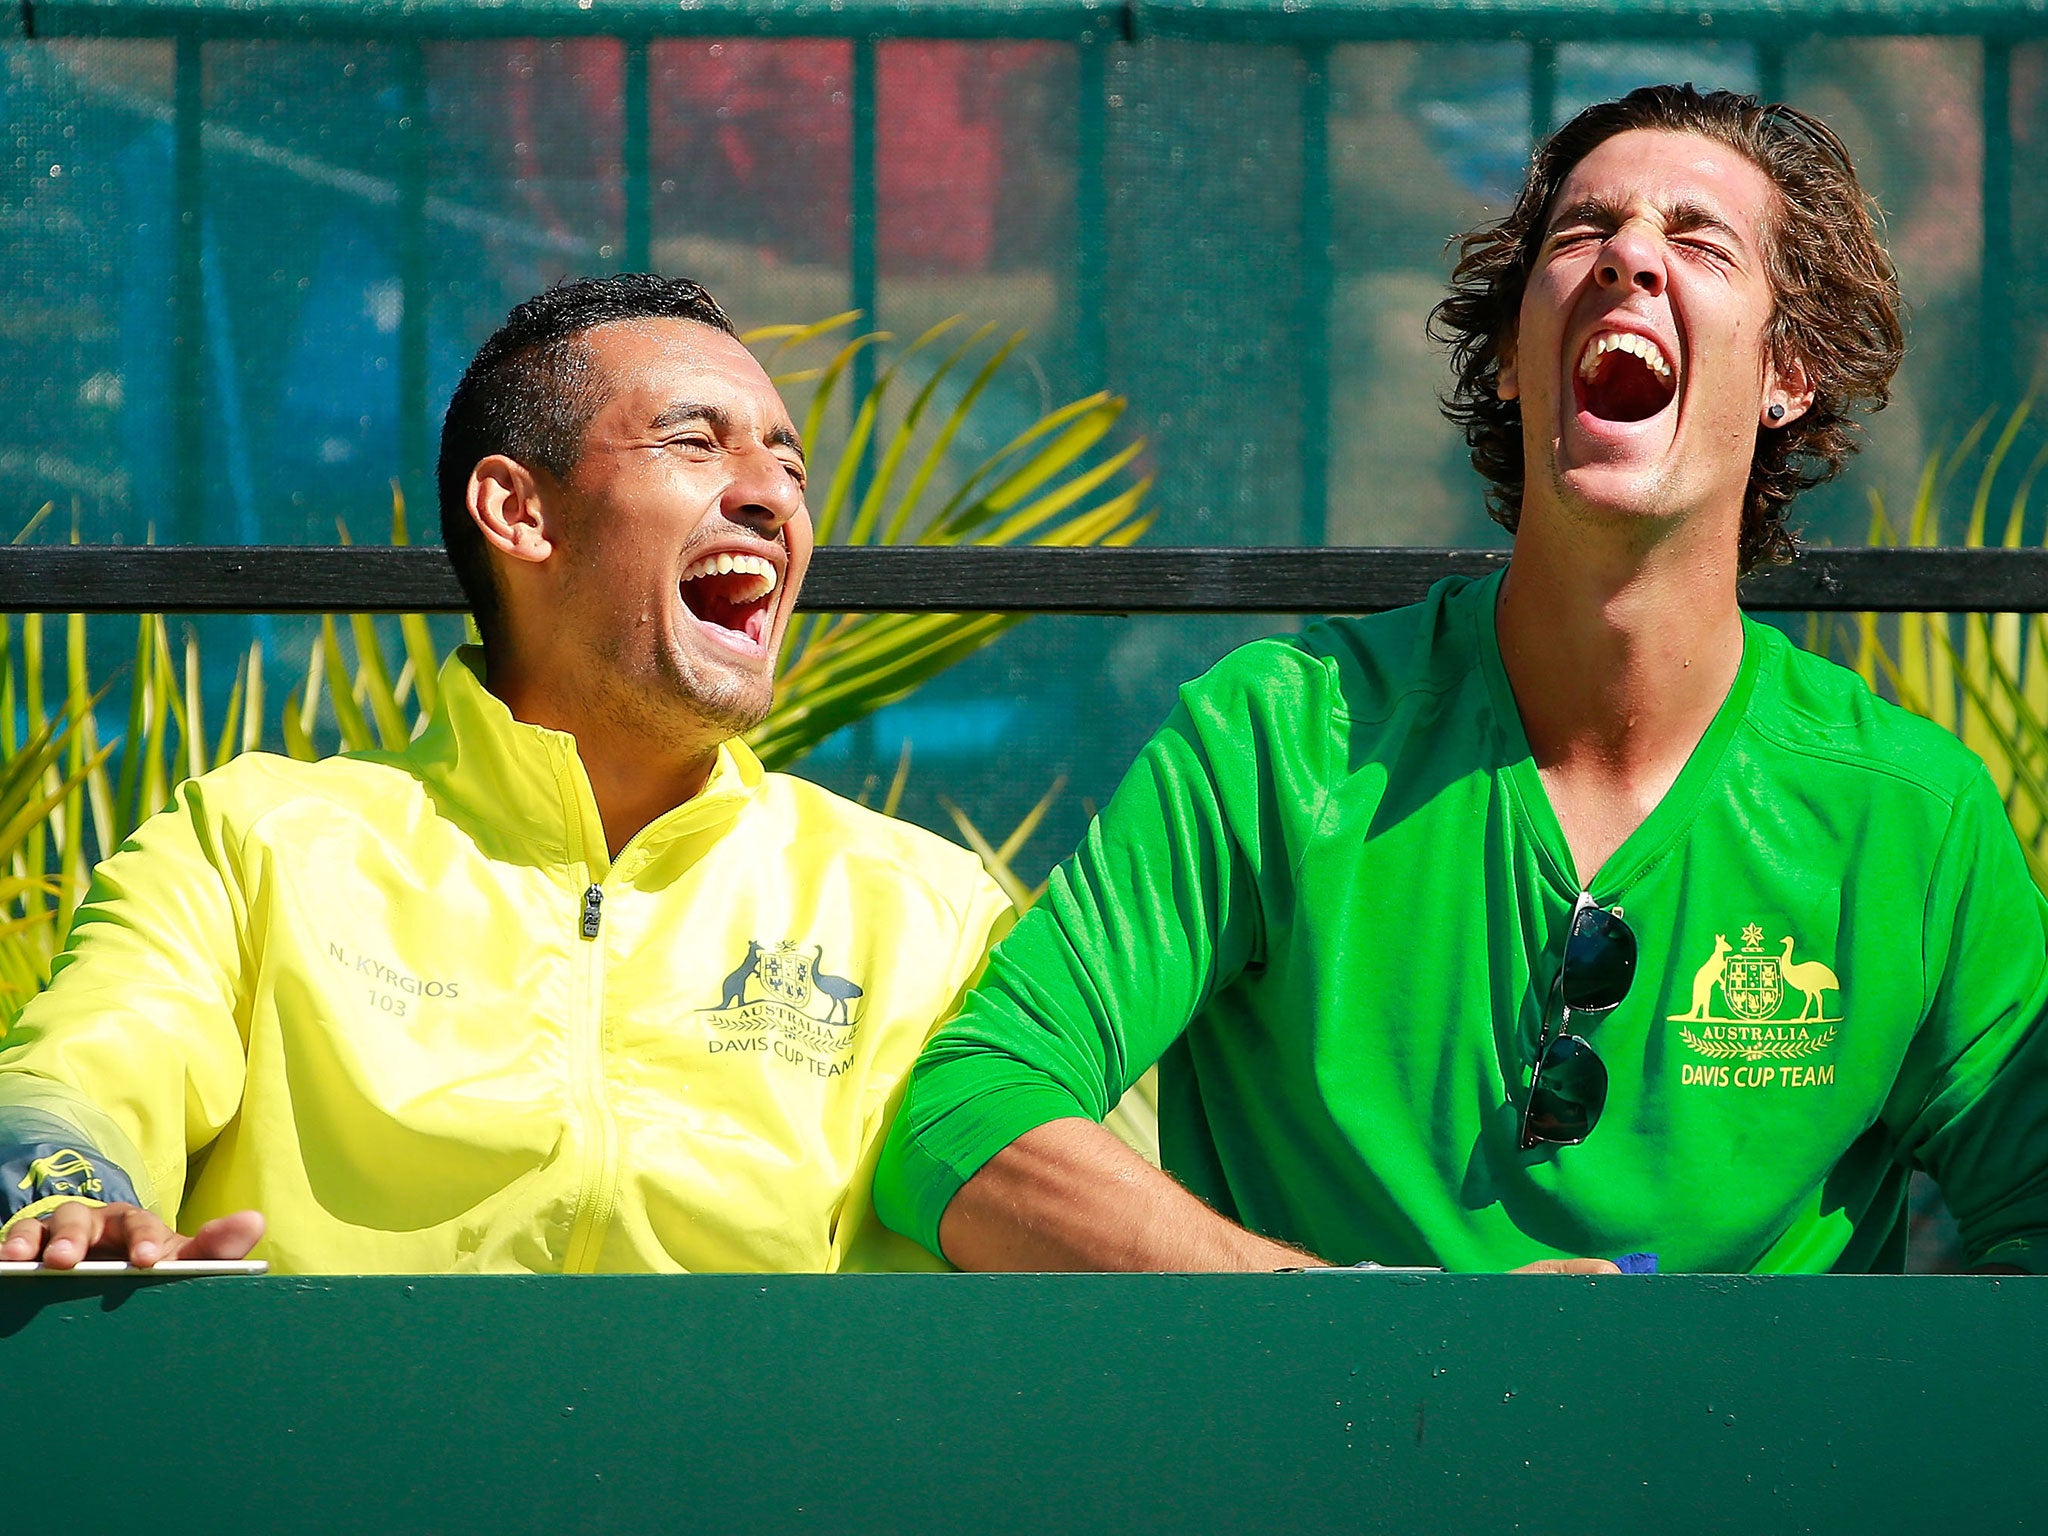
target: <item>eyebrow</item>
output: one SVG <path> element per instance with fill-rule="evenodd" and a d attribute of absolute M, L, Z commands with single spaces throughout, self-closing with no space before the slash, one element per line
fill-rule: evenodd
<path fill-rule="evenodd" d="M 737 427 L 731 415 L 718 405 L 692 402 L 675 402 L 664 409 L 651 421 L 649 430 L 659 432 L 693 421 L 702 421 L 720 435 L 737 435 Z M 786 447 L 794 451 L 801 461 L 805 456 L 801 442 L 794 429 L 785 424 L 777 424 L 764 433 L 764 440 L 771 446 Z"/>
<path fill-rule="evenodd" d="M 1749 243 L 1727 220 L 1700 202 L 1682 198 L 1661 208 L 1667 229 L 1674 233 L 1709 231 L 1721 234 L 1746 251 Z M 1598 198 L 1585 198 L 1561 210 L 1545 227 L 1546 238 L 1562 228 L 1581 223 L 1618 229 L 1628 215 L 1623 205 Z"/>

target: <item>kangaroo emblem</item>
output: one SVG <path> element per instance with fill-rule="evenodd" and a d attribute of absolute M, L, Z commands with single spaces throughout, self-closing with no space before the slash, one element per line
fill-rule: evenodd
<path fill-rule="evenodd" d="M 1703 1021 L 1712 1018 L 1711 1007 L 1713 990 L 1724 978 L 1727 958 L 1731 947 L 1725 936 L 1716 934 L 1713 956 L 1698 969 L 1693 982 L 1691 1009 L 1677 1018 L 1688 1021 Z"/>
<path fill-rule="evenodd" d="M 817 990 L 831 1000 L 822 1023 L 838 1022 L 851 1025 L 849 1002 L 863 996 L 864 988 L 849 979 L 824 973 L 820 968 L 822 961 L 822 945 L 816 947 L 812 969 L 812 983 Z"/>
<path fill-rule="evenodd" d="M 719 1006 L 722 1011 L 737 1008 L 743 1004 L 747 985 L 758 969 L 762 952 L 758 942 L 750 940 L 746 957 L 740 965 L 723 982 L 723 998 Z"/>
<path fill-rule="evenodd" d="M 1792 962 L 1793 940 L 1788 934 L 1783 941 L 1783 952 L 1777 964 L 1786 985 L 1802 993 L 1804 1000 L 1799 1021 L 1806 1021 L 1810 1016 L 1826 1022 L 1823 991 L 1840 991 L 1840 982 L 1829 967 L 1818 961 Z"/>

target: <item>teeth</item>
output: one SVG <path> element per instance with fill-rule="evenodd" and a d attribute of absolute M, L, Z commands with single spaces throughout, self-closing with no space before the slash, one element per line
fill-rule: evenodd
<path fill-rule="evenodd" d="M 1593 339 L 1584 350 L 1578 370 L 1582 376 L 1590 379 L 1596 371 L 1600 357 L 1611 351 L 1622 351 L 1639 358 L 1660 378 L 1670 379 L 1671 370 L 1657 344 L 1647 337 L 1631 333 L 1605 332 Z"/>
<path fill-rule="evenodd" d="M 764 596 L 775 589 L 779 579 L 774 565 L 764 557 L 745 553 L 721 552 L 703 557 L 686 568 L 680 580 L 687 582 L 707 577 L 735 574 L 750 575 L 760 579 L 763 584 L 754 597 Z"/>

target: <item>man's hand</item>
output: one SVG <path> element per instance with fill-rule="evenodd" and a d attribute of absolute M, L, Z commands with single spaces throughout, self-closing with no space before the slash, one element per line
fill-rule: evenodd
<path fill-rule="evenodd" d="M 0 1244 L 0 1261 L 33 1261 L 39 1258 L 47 1269 L 68 1271 L 85 1258 L 119 1259 L 146 1269 L 165 1259 L 238 1259 L 246 1257 L 265 1231 L 265 1220 L 258 1211 L 247 1210 L 213 1220 L 189 1236 L 177 1233 L 150 1211 L 132 1204 L 118 1203 L 96 1206 L 71 1201 L 36 1219 L 16 1221 Z"/>

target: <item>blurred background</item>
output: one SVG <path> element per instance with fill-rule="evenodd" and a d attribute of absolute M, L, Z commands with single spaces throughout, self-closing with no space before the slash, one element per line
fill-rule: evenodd
<path fill-rule="evenodd" d="M 673 38 L 436 39 L 416 41 L 58 38 L 0 42 L 8 147 L 0 177 L 0 533 L 55 503 L 37 538 L 226 543 L 388 538 L 394 480 L 410 491 L 414 529 L 433 538 L 430 471 L 440 412 L 465 359 L 514 302 L 565 275 L 644 267 L 703 280 L 745 327 L 816 320 L 856 306 L 900 338 L 952 313 L 1029 331 L 950 450 L 969 465 L 1057 404 L 1105 387 L 1129 398 L 1118 441 L 1142 439 L 1154 544 L 1497 544 L 1461 447 L 1436 410 L 1447 371 L 1423 324 L 1448 272 L 1447 239 L 1503 210 L 1537 132 L 1586 102 L 1664 79 L 1780 95 L 1834 124 L 1886 212 L 1912 310 L 1909 361 L 1854 473 L 1803 508 L 1809 540 L 1863 543 L 1871 486 L 1908 500 L 1924 460 L 1990 407 L 2016 403 L 2048 361 L 2048 44 L 1949 35 L 1671 43 L 1395 41 L 1346 44 Z M 1059 778 L 1066 786 L 1017 864 L 1034 880 L 1069 845 L 1184 680 L 1242 639 L 1298 621 L 1256 618 L 1034 619 L 913 696 L 825 740 L 797 769 L 847 793 L 889 779 L 906 739 L 914 744 L 903 812 L 950 833 L 940 796 L 1006 830 Z M 289 673 L 313 632 L 298 620 L 207 620 L 207 653 L 228 669 L 253 633 Z M 109 665 L 133 645 L 133 626 L 112 623 Z"/>

